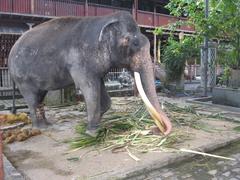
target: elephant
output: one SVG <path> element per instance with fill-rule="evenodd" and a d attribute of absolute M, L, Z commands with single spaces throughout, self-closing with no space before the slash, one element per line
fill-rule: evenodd
<path fill-rule="evenodd" d="M 76 88 L 81 90 L 87 107 L 87 128 L 86 132 L 90 135 L 95 135 L 100 123 L 102 115 L 110 108 L 111 100 L 106 90 L 103 79 L 107 72 L 112 68 L 126 68 L 133 72 L 138 85 L 143 92 L 142 97 L 151 115 L 160 125 L 164 134 L 170 134 L 172 126 L 170 120 L 162 110 L 159 104 L 154 84 L 154 76 L 150 53 L 150 43 L 146 36 L 141 33 L 140 29 L 130 13 L 122 11 L 100 17 L 58 17 L 41 24 L 27 31 L 19 38 L 10 51 L 9 60 L 9 69 L 11 77 L 14 82 L 23 96 L 29 108 L 32 121 L 32 126 L 40 128 L 47 128 L 49 124 L 45 116 L 43 100 L 48 91 L 60 89 L 70 85 L 74 84 Z"/>

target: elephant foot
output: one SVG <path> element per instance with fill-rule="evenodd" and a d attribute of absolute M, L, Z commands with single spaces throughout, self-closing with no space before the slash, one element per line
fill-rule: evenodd
<path fill-rule="evenodd" d="M 35 128 L 42 129 L 46 129 L 51 126 L 52 126 L 52 124 L 45 120 L 38 120 L 37 122 L 32 124 L 33 127 Z"/>
<path fill-rule="evenodd" d="M 85 133 L 92 137 L 97 137 L 98 133 L 96 132 L 98 132 L 99 124 L 98 122 L 88 122 L 87 129 L 86 127 L 86 132 Z"/>
<path fill-rule="evenodd" d="M 86 130 L 86 132 L 85 133 L 90 136 L 93 137 L 97 137 L 97 129 L 93 130 L 94 129 L 90 130 Z"/>
<path fill-rule="evenodd" d="M 103 108 L 102 106 L 101 112 L 101 116 L 110 109 L 111 105 L 111 103 L 107 103 L 107 106 L 106 104 Z"/>
<path fill-rule="evenodd" d="M 36 119 L 37 120 L 33 121 L 33 127 L 39 128 L 41 129 L 45 129 L 52 125 L 51 123 L 47 121 L 45 116 L 44 105 L 43 104 L 39 105 L 36 109 Z"/>

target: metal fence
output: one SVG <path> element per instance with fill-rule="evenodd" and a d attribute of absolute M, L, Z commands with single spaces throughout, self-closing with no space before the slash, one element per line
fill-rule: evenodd
<path fill-rule="evenodd" d="M 0 99 L 8 99 L 12 97 L 13 93 L 12 81 L 11 80 L 8 68 L 6 67 L 0 67 Z M 17 91 L 17 94 L 15 95 L 20 95 Z"/>
<path fill-rule="evenodd" d="M 7 67 L 0 67 L 0 88 L 7 88 L 12 87 L 12 85 L 9 72 Z"/>
<path fill-rule="evenodd" d="M 132 77 L 130 72 L 127 69 L 123 68 L 112 68 L 109 73 L 105 76 L 104 81 L 105 79 L 105 84 L 107 88 L 107 89 L 111 90 L 115 90 L 128 89 L 132 89 L 133 87 L 133 83 L 134 81 Z"/>
<path fill-rule="evenodd" d="M 124 68 L 114 68 L 110 70 L 110 72 L 104 77 L 105 84 L 108 90 L 113 90 L 132 89 L 133 87 L 133 79 L 129 71 L 128 71 Z M 12 97 L 13 91 L 12 82 L 10 76 L 9 71 L 7 67 L 0 67 L 0 99 L 8 99 Z M 18 92 L 16 92 L 16 96 L 18 96 L 21 94 Z"/>
<path fill-rule="evenodd" d="M 188 65 L 185 67 L 184 76 L 185 74 L 185 79 L 188 80 L 192 80 L 197 79 L 195 78 L 201 76 L 201 66 L 197 64 L 195 65 Z"/>
<path fill-rule="evenodd" d="M 13 91 L 12 84 L 8 68 L 8 56 L 12 47 L 17 40 L 20 36 L 19 34 L 0 34 L 0 74 L 0 99 L 8 99 L 12 97 Z"/>

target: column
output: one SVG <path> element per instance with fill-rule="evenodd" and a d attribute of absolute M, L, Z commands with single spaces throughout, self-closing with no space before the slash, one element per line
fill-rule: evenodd
<path fill-rule="evenodd" d="M 88 16 L 88 0 L 85 0 L 84 9 L 84 16 Z"/>

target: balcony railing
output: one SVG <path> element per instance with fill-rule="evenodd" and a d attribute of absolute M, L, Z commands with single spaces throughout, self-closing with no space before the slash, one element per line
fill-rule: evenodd
<path fill-rule="evenodd" d="M 99 16 L 109 14 L 121 10 L 126 10 L 132 13 L 132 9 L 127 9 L 109 6 L 104 5 L 90 4 L 86 8 L 85 4 L 81 2 L 77 2 L 70 0 L 0 0 L 0 12 L 28 14 L 43 16 L 87 16 L 85 15 L 92 16 Z M 139 25 L 151 27 L 164 26 L 169 23 L 177 21 L 181 19 L 172 16 L 156 13 L 137 10 L 136 13 L 136 19 Z M 179 28 L 179 29 L 187 31 L 194 31 L 193 27 L 184 26 Z M 181 18 L 182 21 L 187 19 Z"/>

